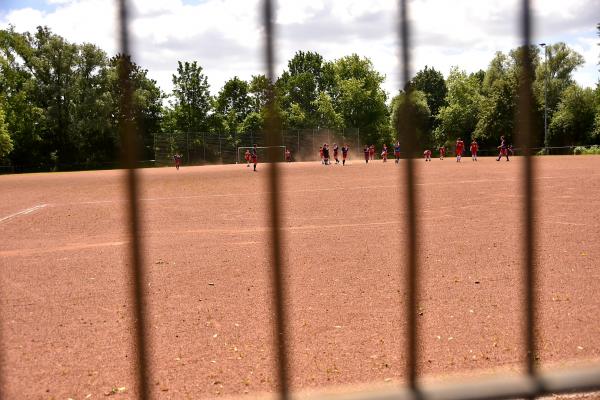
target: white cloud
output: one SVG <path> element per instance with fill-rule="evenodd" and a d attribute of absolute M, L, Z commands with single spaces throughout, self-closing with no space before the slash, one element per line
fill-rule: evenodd
<path fill-rule="evenodd" d="M 135 58 L 166 91 L 171 90 L 171 77 L 178 61 L 196 60 L 203 66 L 215 93 L 226 80 L 236 75 L 244 79 L 264 71 L 261 51 L 263 43 L 259 0 L 205 0 L 196 2 L 177 0 L 133 0 L 134 6 L 132 27 Z M 297 50 L 319 51 L 327 60 L 354 53 L 371 58 L 376 68 L 387 77 L 385 87 L 388 92 L 395 92 L 399 86 L 399 74 L 396 2 L 387 0 L 279 0 L 277 8 L 277 72 L 281 70 Z M 447 74 L 453 64 L 472 72 L 486 67 L 496 51 L 507 51 L 519 45 L 519 0 L 508 0 L 497 2 L 474 0 L 411 0 L 411 15 L 413 34 L 413 71 L 429 65 Z M 37 25 L 47 25 L 55 32 L 74 42 L 93 42 L 112 55 L 117 51 L 115 2 L 110 0 L 46 0 L 53 5 L 51 12 L 27 8 L 10 10 L 0 16 L 0 28 L 12 23 L 18 31 L 33 31 Z M 586 58 L 586 64 L 574 75 L 582 85 L 593 85 L 598 79 L 598 50 L 595 28 L 599 18 L 592 13 L 596 0 L 546 0 L 534 2 L 534 42 L 548 42 L 565 41 Z"/>

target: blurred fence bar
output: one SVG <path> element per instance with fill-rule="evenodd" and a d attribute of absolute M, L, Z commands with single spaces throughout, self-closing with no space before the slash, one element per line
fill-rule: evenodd
<path fill-rule="evenodd" d="M 280 188 L 279 164 L 273 161 L 269 166 L 269 204 L 270 208 L 271 260 L 272 305 L 275 312 L 273 337 L 276 362 L 277 366 L 277 387 L 280 400 L 287 400 L 289 396 L 287 341 L 288 334 L 287 315 L 285 304 L 285 288 L 283 280 L 283 233 L 281 229 Z M 271 82 L 275 82 L 275 51 L 274 47 L 275 35 L 275 9 L 272 0 L 263 0 L 263 27 L 265 32 L 264 57 L 267 78 Z M 268 154 L 269 160 L 275 160 L 278 152 L 276 146 L 282 145 L 282 141 L 275 103 L 275 93 L 272 88 L 268 91 L 266 124 L 267 128 L 267 144 L 270 148 Z"/>
<path fill-rule="evenodd" d="M 130 246 L 129 264 L 131 268 L 131 275 L 132 279 L 130 300 L 132 304 L 134 326 L 132 328 L 135 337 L 134 354 L 137 389 L 140 399 L 146 400 L 149 396 L 147 329 L 146 317 L 148 317 L 143 294 L 144 281 L 142 241 L 140 231 L 139 182 L 136 171 L 138 164 L 138 150 L 137 135 L 134 115 L 133 92 L 130 77 L 131 73 L 129 33 L 128 28 L 128 0 L 116 0 L 119 13 L 119 28 L 120 50 L 125 57 L 119 66 L 119 81 L 122 92 L 121 100 L 120 129 L 123 152 L 123 165 L 126 170 L 125 184 L 127 188 Z"/>

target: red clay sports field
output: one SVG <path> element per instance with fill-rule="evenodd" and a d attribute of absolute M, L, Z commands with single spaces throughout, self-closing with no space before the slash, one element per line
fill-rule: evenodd
<path fill-rule="evenodd" d="M 0 311 L 5 398 L 39 399 L 130 398 L 135 396 L 131 316 L 123 171 L 83 172 L 0 176 Z M 272 355 L 266 174 L 268 166 L 260 164 L 258 173 L 239 165 L 147 169 L 141 170 L 145 270 L 149 283 L 145 291 L 150 319 L 152 382 L 154 398 L 179 399 L 264 393 L 273 390 L 274 372 Z M 291 337 L 291 369 L 293 390 L 305 391 L 328 385 L 393 385 L 402 381 L 404 362 L 404 326 L 402 164 L 353 161 L 348 166 L 322 166 L 318 162 L 282 164 L 285 254 Z M 422 283 L 419 310 L 422 345 L 419 369 L 428 376 L 519 370 L 522 359 L 520 282 L 521 160 L 517 156 L 508 162 L 481 157 L 477 164 L 465 157 L 460 165 L 451 158 L 417 163 L 421 242 L 420 260 Z M 554 156 L 536 158 L 538 202 L 539 317 L 540 363 L 557 368 L 600 358 L 600 156 Z"/>

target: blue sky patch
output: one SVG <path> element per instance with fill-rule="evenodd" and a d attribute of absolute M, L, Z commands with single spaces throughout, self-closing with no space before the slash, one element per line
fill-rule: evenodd
<path fill-rule="evenodd" d="M 31 8 L 43 11 L 50 11 L 54 10 L 57 6 L 57 4 L 51 4 L 46 0 L 2 0 L 0 3 L 0 13 L 5 13 L 11 10 L 27 8 Z"/>

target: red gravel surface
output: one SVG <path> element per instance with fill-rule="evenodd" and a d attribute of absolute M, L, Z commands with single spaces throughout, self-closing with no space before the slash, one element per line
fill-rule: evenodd
<path fill-rule="evenodd" d="M 130 282 L 123 171 L 85 172 L 0 176 L 0 304 L 3 392 L 6 399 L 135 398 Z M 266 166 L 259 164 L 259 172 L 238 165 L 151 169 L 141 170 L 144 259 L 150 340 L 152 398 L 176 399 L 247 395 L 273 391 L 275 380 L 272 341 Z M 294 390 L 305 391 L 332 385 L 394 385 L 402 381 L 405 362 L 404 209 L 401 164 L 375 162 L 368 165 L 355 161 L 344 167 L 305 163 L 282 164 L 285 277 L 290 324 L 291 379 Z M 420 353 L 419 370 L 428 377 L 487 371 L 519 371 L 523 361 L 521 273 L 521 159 L 497 162 L 492 158 L 464 159 L 461 165 L 450 159 L 418 163 L 421 292 L 419 302 Z M 538 202 L 537 244 L 540 364 L 560 367 L 600 359 L 600 156 L 536 158 Z"/>

